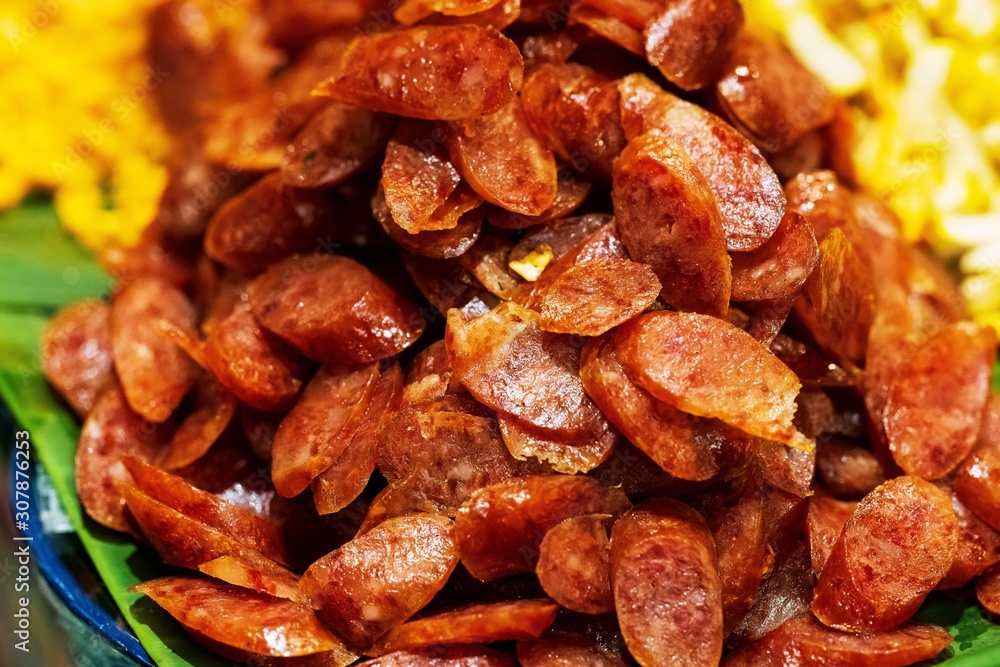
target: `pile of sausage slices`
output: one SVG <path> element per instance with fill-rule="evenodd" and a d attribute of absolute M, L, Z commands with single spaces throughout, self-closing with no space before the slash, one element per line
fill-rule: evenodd
<path fill-rule="evenodd" d="M 912 618 L 932 590 L 976 591 L 983 606 L 1000 613 L 1000 404 L 989 388 L 998 345 L 993 330 L 972 323 L 949 275 L 926 252 L 905 242 L 894 214 L 855 180 L 850 161 L 851 112 L 788 52 L 745 28 L 738 0 L 307 0 L 262 2 L 238 22 L 222 6 L 170 0 L 150 15 L 149 58 L 168 73 L 153 95 L 179 146 L 157 218 L 138 247 L 103 258 L 120 280 L 109 300 L 81 303 L 56 315 L 43 335 L 43 365 L 52 384 L 84 421 L 75 467 L 79 495 L 90 518 L 155 550 L 174 574 L 137 585 L 202 644 L 230 659 L 302 667 L 442 667 L 907 665 L 937 656 L 953 641 L 948 631 Z"/>

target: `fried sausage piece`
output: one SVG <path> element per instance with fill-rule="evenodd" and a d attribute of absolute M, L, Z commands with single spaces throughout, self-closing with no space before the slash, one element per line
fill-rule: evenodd
<path fill-rule="evenodd" d="M 581 364 L 581 376 L 585 389 L 611 421 L 629 440 L 651 458 L 665 471 L 676 478 L 694 481 L 704 481 L 718 474 L 727 463 L 739 463 L 739 450 L 747 448 L 747 436 L 718 420 L 695 417 L 656 399 L 633 383 L 621 366 L 611 336 L 591 340 L 584 348 Z"/>
<path fill-rule="evenodd" d="M 581 340 L 574 337 L 541 331 L 538 314 L 511 303 L 503 303 L 481 317 L 468 321 L 455 309 L 449 313 L 445 340 L 454 375 L 476 399 L 491 408 L 508 415 L 541 433 L 567 439 L 586 435 L 596 437 L 608 429 L 607 420 L 585 392 L 579 374 Z"/>
<path fill-rule="evenodd" d="M 406 406 L 386 424 L 378 442 L 379 470 L 391 482 L 372 502 L 362 531 L 367 530 L 386 518 L 416 511 L 439 512 L 452 517 L 471 492 L 522 473 L 523 466 L 510 455 L 500 435 L 496 419 L 482 412 L 471 398 L 450 395 L 414 406 Z"/>
<path fill-rule="evenodd" d="M 540 327 L 547 331 L 588 336 L 598 336 L 642 312 L 652 305 L 660 291 L 660 283 L 653 271 L 646 265 L 622 259 L 602 259 L 579 264 L 562 273 L 545 289 L 540 298 L 539 311 L 541 315 Z"/>
<path fill-rule="evenodd" d="M 907 473 L 929 479 L 940 479 L 957 467 L 968 455 L 977 439 L 990 389 L 991 376 L 996 359 L 997 340 L 993 328 L 965 322 L 957 322 L 946 327 L 920 347 L 900 368 L 889 389 L 883 422 L 890 450 L 896 463 Z"/>
<path fill-rule="evenodd" d="M 719 575 L 722 583 L 722 599 L 724 631 L 727 636 L 751 606 L 770 561 L 774 556 L 767 543 L 767 528 L 764 512 L 764 494 L 756 474 L 750 473 L 744 482 L 735 484 L 733 489 L 718 485 L 698 495 L 688 498 L 692 504 L 705 518 L 716 545 Z"/>
<path fill-rule="evenodd" d="M 312 600 L 325 624 L 341 634 L 352 644 L 365 647 L 425 606 L 444 585 L 459 560 L 452 534 L 452 523 L 448 518 L 427 514 L 412 515 L 390 519 L 322 558 L 308 568 L 301 580 L 302 588 Z"/>
<path fill-rule="evenodd" d="M 85 417 L 91 411 L 102 393 L 115 381 L 112 350 L 110 319 L 111 309 L 105 304 L 95 301 L 83 301 L 61 311 L 46 324 L 41 337 L 40 350 L 43 371 L 46 377 L 80 417 Z"/>
<path fill-rule="evenodd" d="M 289 342 L 309 357 L 321 361 L 339 363 L 365 363 L 393 356 L 413 343 L 421 334 L 425 325 L 424 319 L 413 305 L 361 264 L 346 257 L 331 255 L 291 256 L 272 266 L 253 282 L 250 297 L 251 308 L 263 327 Z"/>
<path fill-rule="evenodd" d="M 767 242 L 754 251 L 732 254 L 732 300 L 737 301 L 759 301 L 791 298 L 800 290 L 819 262 L 819 248 L 811 226 L 802 216 L 793 211 L 786 211 L 781 223 Z"/>
<path fill-rule="evenodd" d="M 611 653 L 579 635 L 563 632 L 552 632 L 537 640 L 517 643 L 517 657 L 522 667 L 624 667 L 625 663 Z"/>
<path fill-rule="evenodd" d="M 322 652 L 337 651 L 336 665 L 345 665 L 356 659 L 340 640 L 322 625 L 308 606 L 299 603 L 200 577 L 165 577 L 137 585 L 132 590 L 149 596 L 187 629 L 227 646 L 257 654 L 287 657 L 305 656 Z"/>
<path fill-rule="evenodd" d="M 417 649 L 437 645 L 488 643 L 496 641 L 537 639 L 554 621 L 559 606 L 551 600 L 543 599 L 523 600 L 471 605 L 405 623 L 394 628 L 381 638 L 371 650 L 376 654 L 388 651 Z"/>
<path fill-rule="evenodd" d="M 620 489 L 606 487 L 596 480 L 585 476 L 541 475 L 511 479 L 473 492 L 458 511 L 455 526 L 455 539 L 464 567 L 477 579 L 488 581 L 513 574 L 533 571 L 538 561 L 540 544 L 549 530 L 567 518 L 590 514 L 621 515 L 631 504 Z"/>
<path fill-rule="evenodd" d="M 817 472 L 827 491 L 836 498 L 843 500 L 857 500 L 866 495 L 886 480 L 880 464 L 872 452 L 846 440 L 832 437 L 822 437 L 817 442 L 816 464 Z"/>
<path fill-rule="evenodd" d="M 166 470 L 176 470 L 192 464 L 202 457 L 222 435 L 232 420 L 238 406 L 238 401 L 234 395 L 210 377 L 203 377 L 199 381 L 193 394 L 191 409 L 176 430 L 166 448 L 159 452 L 156 463 L 160 467 Z"/>
<path fill-rule="evenodd" d="M 734 48 L 734 42 L 744 22 L 743 10 L 738 0 L 673 0 L 666 3 L 644 27 L 645 54 L 649 63 L 658 68 L 667 80 L 685 90 L 699 89 L 715 83 L 722 75 L 728 59 Z"/>
<path fill-rule="evenodd" d="M 249 303 L 240 302 L 210 333 L 202 346 L 192 341 L 185 349 L 224 385 L 242 401 L 254 408 L 270 412 L 281 412 L 291 407 L 307 379 L 307 362 L 295 350 L 272 334 L 264 330 L 253 315 Z"/>
<path fill-rule="evenodd" d="M 190 518 L 224 534 L 236 541 L 279 563 L 289 564 L 289 557 L 280 525 L 250 510 L 230 503 L 216 495 L 199 489 L 176 475 L 168 473 L 137 458 L 129 457 L 123 460 L 132 482 L 139 491 Z"/>
<path fill-rule="evenodd" d="M 995 395 L 990 398 L 977 442 L 970 454 L 952 476 L 952 486 L 961 501 L 980 518 L 996 530 L 1000 530 L 1000 400 Z"/>
<path fill-rule="evenodd" d="M 405 119 L 400 122 L 388 143 L 382 165 L 381 185 L 385 203 L 392 220 L 401 230 L 413 234 L 454 228 L 462 214 L 478 206 L 482 201 L 462 180 L 459 171 L 448 156 L 445 146 L 448 136 L 444 128 L 431 123 Z M 378 208 L 373 205 L 373 210 L 379 218 Z"/>
<path fill-rule="evenodd" d="M 690 507 L 673 499 L 663 498 L 644 502 L 622 516 L 613 526 L 611 542 L 611 582 L 621 631 L 631 654 L 642 667 L 718 665 L 722 655 L 723 627 L 722 590 L 713 538 L 702 517 Z"/>
<path fill-rule="evenodd" d="M 782 667 L 792 664 L 803 667 L 819 667 L 823 665 L 850 665 L 858 667 L 903 667 L 934 658 L 952 642 L 952 636 L 944 629 L 927 623 L 913 622 L 890 631 L 856 634 L 843 632 L 826 627 L 806 613 L 788 621 L 762 638 L 730 655 L 721 663 L 725 667 Z"/>
<path fill-rule="evenodd" d="M 75 482 L 80 499 L 88 515 L 100 524 L 118 531 L 127 532 L 130 528 L 124 513 L 125 502 L 115 482 L 127 481 L 128 475 L 121 461 L 127 455 L 151 461 L 166 444 L 170 435 L 170 426 L 145 421 L 130 408 L 120 388 L 115 382 L 98 400 L 83 424 L 75 460 Z"/>
<path fill-rule="evenodd" d="M 378 459 L 378 437 L 387 422 L 397 411 L 402 400 L 403 376 L 397 360 L 382 369 L 373 390 L 373 394 L 364 413 L 345 448 L 326 470 L 312 480 L 310 484 L 316 509 L 320 515 L 333 514 L 346 507 L 361 495 L 377 465 Z"/>
<path fill-rule="evenodd" d="M 980 603 L 991 612 L 995 614 L 1000 614 L 1000 568 L 994 567 L 982 576 L 977 583 L 976 588 L 977 597 Z"/>
<path fill-rule="evenodd" d="M 940 480 L 934 484 L 949 496 L 957 518 L 959 530 L 958 544 L 953 565 L 947 574 L 938 585 L 938 589 L 947 589 L 961 587 L 1000 561 L 1000 532 L 994 529 L 974 514 L 969 508 L 965 506 L 948 483 Z"/>
<path fill-rule="evenodd" d="M 726 66 L 726 71 L 716 84 L 717 95 L 728 116 L 759 146 L 772 153 L 787 149 L 806 133 L 828 123 L 834 116 L 836 99 L 822 81 L 789 52 L 747 31 L 743 31 L 736 40 L 735 51 Z"/>
<path fill-rule="evenodd" d="M 538 67 L 525 81 L 521 95 L 527 120 L 537 136 L 560 158 L 574 169 L 598 181 L 610 182 L 613 161 L 624 147 L 626 142 L 620 125 L 619 94 L 614 82 L 588 67 L 575 63 L 546 63 Z"/>
<path fill-rule="evenodd" d="M 226 554 L 198 566 L 199 571 L 221 581 L 238 586 L 277 597 L 288 599 L 308 606 L 310 602 L 301 590 L 298 576 L 275 563 L 262 566 L 260 561 L 246 559 Z"/>
<path fill-rule="evenodd" d="M 275 172 L 264 177 L 220 206 L 209 222 L 204 241 L 205 254 L 228 268 L 250 275 L 259 273 L 272 264 L 296 252 L 309 252 L 316 248 L 330 230 L 330 220 L 334 210 L 334 201 L 323 191 L 298 189 L 284 183 L 279 173 Z"/>
<path fill-rule="evenodd" d="M 485 210 L 486 217 L 491 224 L 502 229 L 522 229 L 539 225 L 554 220 L 558 220 L 571 214 L 584 203 L 591 191 L 593 184 L 568 169 L 563 169 L 558 172 L 558 182 L 556 195 L 552 205 L 540 214 L 532 216 L 515 213 L 507 209 L 496 206 L 487 206 Z"/>
<path fill-rule="evenodd" d="M 415 233 L 408 232 L 396 223 L 385 199 L 384 189 L 381 185 L 371 200 L 372 215 L 393 241 L 406 250 L 419 256 L 440 259 L 450 259 L 460 256 L 470 249 L 479 237 L 482 228 L 483 214 L 480 208 L 464 211 L 467 206 L 477 206 L 479 198 L 467 199 L 459 192 L 456 197 L 451 197 L 428 218 L 428 225 L 433 221 L 433 227 L 439 222 L 454 225 L 447 229 L 419 231 Z M 467 186 L 462 185 L 459 189 L 464 190 Z"/>
<path fill-rule="evenodd" d="M 687 153 L 715 198 L 721 214 L 728 249 L 732 251 L 748 251 L 760 247 L 772 236 L 784 215 L 785 197 L 777 176 L 756 147 L 724 121 L 705 109 L 671 95 L 642 74 L 630 74 L 619 82 L 621 106 L 621 123 L 628 140 L 646 133 L 657 133 L 677 144 Z"/>
<path fill-rule="evenodd" d="M 864 498 L 846 524 L 829 557 L 817 584 L 812 603 L 813 614 L 828 627 L 855 632 L 891 630 L 909 619 L 917 610 L 931 590 L 938 585 L 952 566 L 958 543 L 958 523 L 949 498 L 930 483 L 919 478 L 904 476 L 886 482 Z"/>
<path fill-rule="evenodd" d="M 610 515 L 592 514 L 568 518 L 548 531 L 539 546 L 539 559 L 535 570 L 544 591 L 563 607 L 583 613 L 595 614 L 610 613 L 614 611 L 610 580 L 610 541 L 606 530 Z"/>
<path fill-rule="evenodd" d="M 316 89 L 318 93 L 368 109 L 416 118 L 449 120 L 476 117 L 496 111 L 509 102 L 521 87 L 523 75 L 523 61 L 515 44 L 495 30 L 472 25 L 453 26 L 424 26 L 358 37 L 349 45 L 335 74 Z"/>
<path fill-rule="evenodd" d="M 271 471 L 275 487 L 282 496 L 290 498 L 302 492 L 312 480 L 329 467 L 347 448 L 367 411 L 379 378 L 378 363 L 356 366 L 327 365 L 321 368 L 306 387 L 296 404 L 283 420 L 276 433 L 273 445 Z"/>
<path fill-rule="evenodd" d="M 162 332 L 161 321 L 194 335 L 196 314 L 193 304 L 180 289 L 161 278 L 146 276 L 134 280 L 114 296 L 111 313 L 111 337 L 115 368 L 125 396 L 133 410 L 144 418 L 154 422 L 163 422 L 171 415 L 196 380 L 197 367 L 174 342 Z"/>
<path fill-rule="evenodd" d="M 345 181 L 367 166 L 380 154 L 393 130 L 394 123 L 391 117 L 350 105 L 331 102 L 314 115 L 302 128 L 288 146 L 280 171 L 282 180 L 288 185 L 300 188 L 314 188 L 337 185 Z"/>
<path fill-rule="evenodd" d="M 615 164 L 612 193 L 618 228 L 631 257 L 651 266 L 662 284 L 661 296 L 671 305 L 681 310 L 699 312 L 724 318 L 729 304 L 732 276 L 721 214 L 716 200 L 694 163 L 679 145 L 665 137 L 655 134 L 645 134 L 631 139 Z"/>
<path fill-rule="evenodd" d="M 551 207 L 555 201 L 558 187 L 556 163 L 552 152 L 535 137 L 528 125 L 520 97 L 515 97 L 499 110 L 491 114 L 449 123 L 447 147 L 452 160 L 472 188 L 486 201 L 522 215 L 537 216 Z"/>
<path fill-rule="evenodd" d="M 820 345 L 838 358 L 859 363 L 865 356 L 874 315 L 874 288 L 870 269 L 854 243 L 840 228 L 833 228 L 820 245 L 820 262 L 807 281 L 805 290 L 808 297 L 808 309 L 801 300 L 797 305 L 797 312 L 803 315 L 803 323 Z"/>
<path fill-rule="evenodd" d="M 442 14 L 446 16 L 467 17 L 488 10 L 497 4 L 499 0 L 402 0 L 394 11 L 393 18 L 403 25 L 410 26 L 436 13 Z"/>
<path fill-rule="evenodd" d="M 813 573 L 819 577 L 845 525 L 857 508 L 857 503 L 840 501 L 821 493 L 816 493 L 807 500 L 809 504 L 806 521 L 806 534 L 809 544 Z"/>
<path fill-rule="evenodd" d="M 541 467 L 549 467 L 557 472 L 571 474 L 593 470 L 607 459 L 619 442 L 618 433 L 608 424 L 603 424 L 598 432 L 568 435 L 536 428 L 510 415 L 498 413 L 497 418 L 504 443 L 512 456 L 528 465 L 534 462 Z"/>
<path fill-rule="evenodd" d="M 812 442 L 797 431 L 791 423 L 796 409 L 794 400 L 801 386 L 794 374 L 765 348 L 743 331 L 720 319 L 702 314 L 659 311 L 642 315 L 618 327 L 614 339 L 618 358 L 626 372 L 637 384 L 655 397 L 693 415 L 717 418 L 750 434 L 808 450 L 813 448 Z"/>
<path fill-rule="evenodd" d="M 447 647 L 434 647 L 412 651 L 397 651 L 359 664 L 359 667 L 513 667 L 514 663 L 509 657 L 492 649 L 470 645 L 456 645 Z"/>

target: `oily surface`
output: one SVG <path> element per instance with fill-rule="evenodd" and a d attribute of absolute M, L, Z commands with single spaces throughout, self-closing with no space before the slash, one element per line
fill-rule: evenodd
<path fill-rule="evenodd" d="M 848 106 L 791 54 L 759 32 L 734 0 L 433 0 L 245 3 L 225 16 L 172 0 L 151 15 L 149 53 L 170 77 L 151 92 L 178 149 L 164 158 L 169 185 L 137 247 L 106 254 L 119 285 L 104 298 L 67 308 L 45 329 L 40 362 L 54 389 L 84 421 L 75 472 L 81 502 L 92 520 L 135 538 L 176 572 L 143 588 L 203 646 L 234 663 L 328 667 L 348 664 L 434 666 L 910 664 L 938 658 L 951 636 L 914 618 L 928 595 L 970 592 L 992 609 L 1000 550 L 1000 412 L 990 384 L 996 337 L 973 319 L 946 268 L 906 241 L 905 229 L 845 158 L 852 133 Z"/>

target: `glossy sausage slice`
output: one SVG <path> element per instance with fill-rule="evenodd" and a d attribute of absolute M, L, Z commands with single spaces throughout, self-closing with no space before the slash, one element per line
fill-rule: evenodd
<path fill-rule="evenodd" d="M 728 250 L 747 251 L 759 247 L 770 238 L 781 221 L 785 206 L 785 197 L 777 176 L 756 147 L 724 121 L 705 109 L 671 95 L 642 74 L 630 74 L 619 82 L 622 127 L 629 140 L 642 134 L 658 133 L 677 144 L 686 151 L 714 195 L 722 217 Z"/>
<path fill-rule="evenodd" d="M 542 293 L 539 299 L 540 325 L 543 330 L 585 336 L 598 336 L 644 311 L 654 303 L 662 287 L 656 275 L 648 266 L 625 259 L 599 259 L 578 264 L 559 275 Z"/>
<path fill-rule="evenodd" d="M 516 213 L 532 216 L 538 215 L 550 208 L 555 201 L 558 185 L 555 159 L 552 152 L 535 137 L 528 125 L 520 97 L 515 97 L 499 110 L 491 114 L 453 122 L 448 125 L 448 149 L 453 161 L 471 187 L 485 200 Z"/>
<path fill-rule="evenodd" d="M 123 461 L 136 488 L 143 493 L 192 519 L 224 534 L 236 541 L 282 564 L 290 563 L 283 533 L 278 524 L 248 509 L 233 504 L 214 494 L 197 488 L 181 478 L 131 456 Z"/>
<path fill-rule="evenodd" d="M 649 63 L 657 67 L 667 80 L 685 90 L 693 90 L 713 84 L 721 77 L 744 21 L 743 10 L 738 0 L 675 0 L 666 3 L 644 27 L 645 54 Z"/>
<path fill-rule="evenodd" d="M 844 526 L 853 514 L 857 507 L 857 503 L 840 501 L 820 493 L 816 493 L 808 499 L 809 506 L 806 521 L 806 533 L 809 543 L 813 573 L 818 577 L 821 574 L 833 548 L 842 533 Z"/>
<path fill-rule="evenodd" d="M 311 358 L 321 361 L 339 363 L 365 363 L 390 357 L 412 344 L 422 332 L 426 323 L 415 307 L 361 264 L 348 258 L 334 255 L 292 256 L 272 266 L 254 281 L 249 299 L 254 313 L 264 328 L 286 340 Z"/>
<path fill-rule="evenodd" d="M 93 408 L 100 396 L 115 380 L 113 365 L 110 319 L 111 307 L 96 301 L 83 301 L 61 311 L 45 324 L 40 344 L 42 369 L 46 377 L 81 417 L 85 417 Z"/>
<path fill-rule="evenodd" d="M 819 248 L 811 226 L 800 214 L 788 210 L 771 238 L 763 245 L 752 251 L 733 254 L 732 274 L 733 278 L 732 295 L 733 301 L 759 301 L 791 298 L 801 289 L 819 262 Z"/>
<path fill-rule="evenodd" d="M 149 276 L 136 279 L 124 287 L 113 299 L 111 314 L 111 332 L 116 372 L 129 405 L 141 416 L 153 422 L 163 422 L 171 415 L 196 380 L 196 366 L 173 341 L 163 334 L 160 323 L 165 322 L 191 334 L 195 331 L 195 308 L 185 294 L 178 288 L 163 279 Z"/>
<path fill-rule="evenodd" d="M 997 339 L 992 328 L 959 321 L 946 327 L 923 345 L 902 365 L 890 387 L 883 422 L 890 450 L 896 463 L 907 473 L 929 479 L 939 479 L 948 474 L 967 457 L 977 439 L 990 389 L 990 382 L 996 358 Z"/>
<path fill-rule="evenodd" d="M 652 267 L 662 285 L 661 296 L 671 305 L 681 310 L 700 312 L 720 317 L 726 316 L 731 290 L 731 271 L 720 209 L 714 196 L 684 149 L 671 140 L 657 134 L 645 134 L 631 139 L 615 164 L 612 193 L 618 228 L 631 257 Z"/>
<path fill-rule="evenodd" d="M 306 123 L 288 146 L 281 170 L 281 176 L 286 184 L 299 188 L 313 188 L 336 185 L 346 180 L 364 168 L 380 154 L 393 129 L 393 122 L 390 117 L 346 104 L 330 103 L 317 113 Z"/>
<path fill-rule="evenodd" d="M 381 184 L 385 202 L 393 222 L 402 230 L 411 234 L 423 232 L 441 231 L 455 227 L 460 216 L 480 204 L 482 200 L 463 183 L 457 168 L 449 158 L 445 146 L 448 135 L 442 127 L 431 123 L 404 119 L 398 125 L 386 148 L 381 171 Z"/>
<path fill-rule="evenodd" d="M 735 51 L 726 66 L 726 72 L 715 85 L 718 97 L 728 116 L 759 146 L 772 153 L 789 148 L 806 133 L 828 123 L 833 118 L 836 100 L 824 83 L 789 52 L 747 31 L 743 31 L 736 40 Z"/>
<path fill-rule="evenodd" d="M 514 663 L 504 654 L 492 649 L 469 645 L 457 645 L 446 647 L 434 647 L 412 651 L 397 651 L 359 664 L 359 667 L 513 667 Z"/>
<path fill-rule="evenodd" d="M 444 585 L 458 561 L 458 554 L 451 536 L 452 523 L 449 519 L 429 514 L 414 514 L 390 519 L 327 555 L 309 567 L 301 579 L 303 590 L 311 597 L 321 619 L 353 644 L 367 646 L 427 604 Z"/>
<path fill-rule="evenodd" d="M 803 667 L 819 667 L 823 665 L 850 665 L 854 667 L 902 667 L 933 659 L 953 641 L 951 635 L 945 629 L 926 623 L 914 622 L 890 631 L 856 634 L 843 632 L 825 627 L 809 615 L 801 615 L 787 622 L 757 641 L 728 656 L 722 663 L 724 667 L 782 667 L 793 664 Z"/>
<path fill-rule="evenodd" d="M 450 27 L 424 26 L 355 38 L 343 55 L 337 72 L 317 88 L 318 93 L 365 108 L 416 118 L 449 120 L 480 116 L 497 110 L 507 103 L 522 86 L 523 62 L 516 45 L 497 31 L 472 25 Z"/>
<path fill-rule="evenodd" d="M 977 583 L 976 588 L 977 597 L 980 603 L 991 612 L 995 614 L 1000 614 L 1000 568 L 994 567 L 983 575 Z"/>
<path fill-rule="evenodd" d="M 308 606 L 201 577 L 165 577 L 137 585 L 132 590 L 149 596 L 190 631 L 204 635 L 226 646 L 257 654 L 287 657 L 303 656 L 324 652 L 337 651 L 336 665 L 345 665 L 356 659 L 340 640 L 322 625 Z"/>
<path fill-rule="evenodd" d="M 339 512 L 361 495 L 377 465 L 378 457 L 378 437 L 386 422 L 398 409 L 401 401 L 403 377 L 398 362 L 393 362 L 381 370 L 373 390 L 373 394 L 365 412 L 346 447 L 324 472 L 312 480 L 313 499 L 318 513 L 322 515 Z"/>
<path fill-rule="evenodd" d="M 958 523 L 949 498 L 930 483 L 919 478 L 904 476 L 888 481 L 864 498 L 846 524 L 829 557 L 817 584 L 812 603 L 813 614 L 828 627 L 854 632 L 891 630 L 909 619 L 917 610 L 931 590 L 937 586 L 952 566 L 958 543 Z"/>
<path fill-rule="evenodd" d="M 606 336 L 589 342 L 584 348 L 581 365 L 581 376 L 585 389 L 612 422 L 629 440 L 672 476 L 683 480 L 704 481 L 720 473 L 720 465 L 731 459 L 729 451 L 744 448 L 747 438 L 741 432 L 717 420 L 696 417 L 683 412 L 669 404 L 658 400 L 632 382 L 621 365 L 610 337 Z"/>
<path fill-rule="evenodd" d="M 486 581 L 513 574 L 532 571 L 537 564 L 540 544 L 547 532 L 567 518 L 591 514 L 619 515 L 631 505 L 621 489 L 604 487 L 598 480 L 583 476 L 542 475 L 507 480 L 474 492 L 459 509 L 455 525 L 455 539 L 465 567 L 474 577 Z"/>
<path fill-rule="evenodd" d="M 221 581 L 276 597 L 285 598 L 306 605 L 311 604 L 299 586 L 299 577 L 274 562 L 264 566 L 260 562 L 226 554 L 198 566 L 199 571 Z"/>
<path fill-rule="evenodd" d="M 75 460 L 75 482 L 80 499 L 89 516 L 102 525 L 123 532 L 129 531 L 129 524 L 124 514 L 125 502 L 115 483 L 127 480 L 128 474 L 121 462 L 127 455 L 151 461 L 165 445 L 170 434 L 169 427 L 145 421 L 130 408 L 117 384 L 113 385 L 100 397 L 83 424 Z"/>
<path fill-rule="evenodd" d="M 281 412 L 291 407 L 307 379 L 307 362 L 295 350 L 272 334 L 264 330 L 253 315 L 249 304 L 240 302 L 210 333 L 202 346 L 192 341 L 184 348 L 223 384 L 241 400 L 254 408 L 270 412 Z"/>
<path fill-rule="evenodd" d="M 541 331 L 537 313 L 510 303 L 503 303 L 485 315 L 469 321 L 458 311 L 450 311 L 445 339 L 454 375 L 476 399 L 491 408 L 509 415 L 541 432 L 568 438 L 586 435 L 597 436 L 607 429 L 607 421 L 585 392 L 579 374 L 580 342 L 577 338 Z"/>
<path fill-rule="evenodd" d="M 273 445 L 271 471 L 275 487 L 282 496 L 289 498 L 300 494 L 311 481 L 329 467 L 347 448 L 370 404 L 379 376 L 378 363 L 357 366 L 327 365 L 321 368 L 306 387 L 295 406 L 282 421 L 276 433 Z"/>
<path fill-rule="evenodd" d="M 611 547 L 611 582 L 621 631 L 629 651 L 642 667 L 718 665 L 721 658 L 723 637 L 722 586 L 719 576 L 714 540 L 702 517 L 690 507 L 673 499 L 663 498 L 642 503 L 621 517 L 612 530 Z"/>
<path fill-rule="evenodd" d="M 539 581 L 546 593 L 564 607 L 581 613 L 598 614 L 614 612 L 610 581 L 610 542 L 607 531 L 610 515 L 593 514 L 568 518 L 547 532 L 539 547 L 540 553 L 536 571 Z"/>
<path fill-rule="evenodd" d="M 542 599 L 522 600 L 485 604 L 477 604 L 407 622 L 391 630 L 379 640 L 371 650 L 376 653 L 403 649 L 409 650 L 438 645 L 488 643 L 496 641 L 537 639 L 552 623 L 559 608 L 552 600 Z"/>
<path fill-rule="evenodd" d="M 234 395 L 210 377 L 203 377 L 196 386 L 191 410 L 178 427 L 166 448 L 160 452 L 157 458 L 157 465 L 166 470 L 176 470 L 192 464 L 204 455 L 220 437 L 230 424 L 238 406 L 238 401 Z"/>
<path fill-rule="evenodd" d="M 548 633 L 545 637 L 529 642 L 518 642 L 517 647 L 517 657 L 522 667 L 624 667 L 625 663 L 611 653 L 580 635 L 563 632 Z"/>
<path fill-rule="evenodd" d="M 610 181 L 613 161 L 626 145 L 619 118 L 619 95 L 613 81 L 586 66 L 575 63 L 548 63 L 540 66 L 525 80 L 521 96 L 528 121 L 537 136 L 563 160 L 575 169 L 601 181 Z"/>
<path fill-rule="evenodd" d="M 261 272 L 271 264 L 297 252 L 310 252 L 332 230 L 329 222 L 333 214 L 333 200 L 323 191 L 298 189 L 283 182 L 281 176 L 276 172 L 264 177 L 244 191 L 226 201 L 209 221 L 204 243 L 206 255 L 233 270 L 252 275 Z"/>
<path fill-rule="evenodd" d="M 750 434 L 809 450 L 813 443 L 794 428 L 792 421 L 796 409 L 795 400 L 801 385 L 792 371 L 749 335 L 725 321 L 701 314 L 660 311 L 645 314 L 619 327 L 615 334 L 616 351 L 624 369 L 637 384 L 655 397 L 695 416 L 715 417 Z"/>
<path fill-rule="evenodd" d="M 947 589 L 961 587 L 1000 561 L 1000 532 L 989 526 L 964 505 L 950 485 L 943 481 L 936 481 L 935 485 L 949 496 L 957 518 L 959 530 L 958 544 L 953 565 L 947 574 L 938 585 L 938 589 Z"/>
<path fill-rule="evenodd" d="M 977 516 L 995 529 L 1000 531 L 1000 400 L 995 395 L 990 398 L 982 424 L 978 440 L 971 453 L 955 472 L 952 478 L 952 486 L 961 501 L 973 511 Z"/>

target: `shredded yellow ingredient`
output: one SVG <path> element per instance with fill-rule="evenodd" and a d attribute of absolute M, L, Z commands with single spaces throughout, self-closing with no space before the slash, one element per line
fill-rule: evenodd
<path fill-rule="evenodd" d="M 151 69 L 144 60 L 146 11 L 160 0 L 2 0 L 0 8 L 0 87 L 6 94 L 0 109 L 0 210 L 16 205 L 27 194 L 35 190 L 53 191 L 56 210 L 64 224 L 89 247 L 96 249 L 135 244 L 141 231 L 152 219 L 167 178 L 163 165 L 169 142 L 149 103 L 152 92 L 166 74 Z"/>
<path fill-rule="evenodd" d="M 839 94 L 853 100 L 859 137 L 854 152 L 860 180 L 899 213 L 909 240 L 928 239 L 945 259 L 956 261 L 965 277 L 961 288 L 977 320 L 1000 328 L 1000 0 L 743 0 L 751 28 L 778 35 L 799 58 Z"/>

